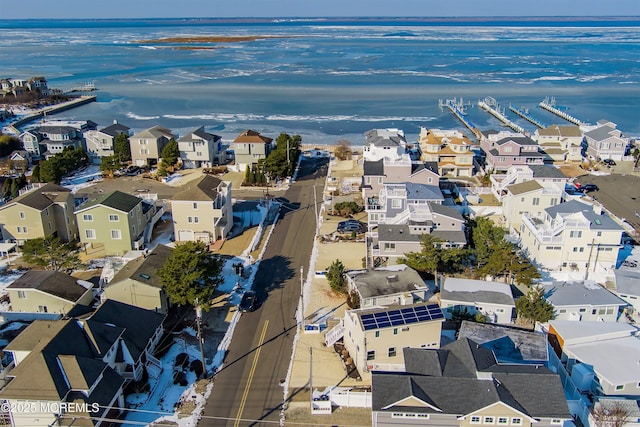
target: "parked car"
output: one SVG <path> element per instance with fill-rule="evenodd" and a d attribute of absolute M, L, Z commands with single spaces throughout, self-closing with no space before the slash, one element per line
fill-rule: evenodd
<path fill-rule="evenodd" d="M 244 293 L 240 303 L 239 307 L 242 312 L 253 311 L 256 309 L 257 302 L 256 301 L 256 294 L 254 290 L 249 290 Z"/>
<path fill-rule="evenodd" d="M 137 166 L 129 166 L 126 171 L 126 175 L 129 176 L 134 176 L 138 175 L 141 171 L 141 169 Z"/>
<path fill-rule="evenodd" d="M 348 223 L 340 225 L 341 224 L 338 225 L 337 230 L 338 232 L 343 233 L 347 233 L 354 232 L 359 233 L 364 232 L 365 228 L 364 224 L 357 222 L 359 223 Z"/>
<path fill-rule="evenodd" d="M 580 192 L 585 193 L 599 190 L 598 186 L 595 184 L 585 184 L 581 186 L 580 185 L 579 191 L 582 191 Z"/>
<path fill-rule="evenodd" d="M 359 225 L 363 224 L 359 221 L 354 219 L 347 219 L 349 220 L 341 221 L 338 223 L 338 227 L 343 227 L 349 224 L 354 224 Z"/>
<path fill-rule="evenodd" d="M 601 162 L 608 166 L 616 166 L 616 162 L 612 159 L 605 159 Z"/>

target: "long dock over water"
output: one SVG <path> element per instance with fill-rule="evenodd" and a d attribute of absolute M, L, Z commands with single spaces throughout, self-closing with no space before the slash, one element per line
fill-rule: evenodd
<path fill-rule="evenodd" d="M 452 98 L 454 99 L 439 100 L 439 107 L 441 108 L 446 107 L 471 131 L 479 142 L 482 136 L 482 135 L 480 130 L 470 121 L 466 115 L 465 110 L 465 105 L 463 99 Z"/>
<path fill-rule="evenodd" d="M 512 106 L 510 103 L 509 110 L 513 112 L 524 119 L 533 124 L 539 128 L 546 128 L 547 126 L 538 120 L 528 114 L 528 110 L 524 108 L 520 108 Z"/>
<path fill-rule="evenodd" d="M 505 115 L 503 109 L 501 112 L 501 108 L 495 99 L 491 97 L 487 97 L 483 100 L 479 100 L 478 104 L 481 108 L 489 113 L 495 117 L 504 125 L 510 128 L 519 133 L 525 134 L 525 129 L 508 119 Z"/>
<path fill-rule="evenodd" d="M 583 123 L 580 120 L 556 108 L 556 102 L 554 97 L 546 97 L 539 105 L 541 108 L 546 110 L 574 124 L 579 125 Z"/>
<path fill-rule="evenodd" d="M 39 109 L 30 114 L 24 116 L 12 123 L 8 126 L 12 131 L 18 135 L 21 133 L 19 128 L 24 125 L 47 115 L 53 114 L 86 104 L 96 101 L 97 96 L 93 95 L 88 96 L 81 96 L 73 100 L 50 106 Z"/>

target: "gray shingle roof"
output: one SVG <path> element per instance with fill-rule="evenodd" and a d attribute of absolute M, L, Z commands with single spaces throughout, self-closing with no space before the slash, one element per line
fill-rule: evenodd
<path fill-rule="evenodd" d="M 554 166 L 550 165 L 529 165 L 528 167 L 532 170 L 534 178 L 562 178 L 566 179 L 568 176 L 564 175 L 560 169 Z"/>
<path fill-rule="evenodd" d="M 606 214 L 597 214 L 593 211 L 593 207 L 589 205 L 576 200 L 571 200 L 545 209 L 546 213 L 553 218 L 555 218 L 560 214 L 571 214 L 581 212 L 590 223 L 590 229 L 595 230 L 618 230 L 623 231 L 623 228 L 610 217 Z"/>
<path fill-rule="evenodd" d="M 373 161 L 365 160 L 363 164 L 363 176 L 384 176 L 384 158 L 377 161 Z"/>
<path fill-rule="evenodd" d="M 592 139 L 596 141 L 602 141 L 612 137 L 612 132 L 616 131 L 615 127 L 611 123 L 607 123 L 592 130 L 584 133 L 584 136 Z"/>
<path fill-rule="evenodd" d="M 529 192 L 538 190 L 543 188 L 541 184 L 534 180 L 526 181 L 521 183 L 509 185 L 507 188 L 511 193 L 515 195 L 524 194 Z"/>
<path fill-rule="evenodd" d="M 15 203 L 21 204 L 41 211 L 53 204 L 55 200 L 60 193 L 69 194 L 70 190 L 56 184 L 48 183 L 42 187 L 28 192 L 13 199 L 8 205 Z"/>
<path fill-rule="evenodd" d="M 464 220 L 462 216 L 459 212 L 458 209 L 432 202 L 427 202 L 429 208 L 433 213 L 455 219 L 460 221 Z"/>
<path fill-rule="evenodd" d="M 126 134 L 128 135 L 130 128 L 124 125 L 117 123 L 115 123 L 102 129 L 100 132 L 115 137 L 120 134 Z"/>
<path fill-rule="evenodd" d="M 545 298 L 556 307 L 582 305 L 600 306 L 604 305 L 623 306 L 628 305 L 625 301 L 603 287 L 592 281 L 566 281 L 564 282 L 556 282 L 543 284 Z"/>
<path fill-rule="evenodd" d="M 131 279 L 155 287 L 161 288 L 162 284 L 157 274 L 157 270 L 163 266 L 170 255 L 171 255 L 172 249 L 164 245 L 160 244 L 144 257 L 140 257 L 130 261 L 117 272 L 109 284 L 114 284 L 126 279 Z"/>
<path fill-rule="evenodd" d="M 187 142 L 188 141 L 194 141 L 207 140 L 205 141 L 214 140 L 218 140 L 222 137 L 205 131 L 203 126 L 202 126 L 190 132 L 183 136 L 179 138 L 179 142 L 183 141 Z M 199 138 L 194 138 L 195 135 Z"/>
<path fill-rule="evenodd" d="M 42 292 L 50 294 L 74 303 L 86 293 L 88 289 L 77 283 L 77 279 L 63 273 L 54 271 L 50 271 L 30 270 L 8 286 L 8 289 L 36 289 Z"/>
<path fill-rule="evenodd" d="M 450 277 L 445 280 L 441 290 L 441 299 L 473 303 L 476 302 L 480 303 L 501 304 L 514 306 L 514 300 L 509 285 L 503 283 Z"/>
<path fill-rule="evenodd" d="M 403 293 L 419 290 L 428 290 L 428 286 L 416 271 L 407 266 L 404 270 L 371 270 L 364 272 L 359 272 L 347 273 L 353 281 L 361 296 L 365 298 Z"/>
<path fill-rule="evenodd" d="M 214 201 L 218 194 L 217 188 L 222 182 L 221 180 L 211 175 L 203 175 L 200 179 L 190 182 L 184 186 L 183 190 L 173 196 L 171 200 L 188 201 Z"/>
<path fill-rule="evenodd" d="M 393 134 L 384 130 L 373 129 L 365 132 L 365 142 L 367 145 L 372 144 L 378 147 L 397 147 L 406 142 L 402 137 Z"/>
<path fill-rule="evenodd" d="M 405 186 L 407 193 L 407 200 L 420 200 L 443 201 L 444 199 L 442 193 L 438 186 L 431 185 L 406 182 Z"/>
<path fill-rule="evenodd" d="M 640 295 L 640 271 L 620 270 L 614 270 L 615 277 L 616 291 L 618 294 L 631 295 L 637 296 Z"/>
<path fill-rule="evenodd" d="M 438 230 L 437 229 L 433 231 L 432 230 L 431 235 L 445 242 L 449 242 L 463 245 L 467 243 L 466 236 L 464 231 L 439 230 Z"/>
<path fill-rule="evenodd" d="M 170 130 L 161 126 L 156 125 L 148 129 L 142 131 L 133 135 L 131 138 L 147 138 L 158 139 L 164 137 L 168 139 L 174 138 L 174 136 Z"/>
<path fill-rule="evenodd" d="M 516 137 L 510 136 L 501 139 L 497 141 L 496 142 L 497 145 L 502 145 L 509 142 L 514 142 L 519 145 L 538 145 L 537 143 L 530 138 L 525 136 L 520 136 Z"/>
<path fill-rule="evenodd" d="M 389 224 L 378 224 L 378 242 L 420 242 L 421 238 L 421 234 L 415 233 L 411 233 L 409 226 L 405 224 L 401 225 Z"/>

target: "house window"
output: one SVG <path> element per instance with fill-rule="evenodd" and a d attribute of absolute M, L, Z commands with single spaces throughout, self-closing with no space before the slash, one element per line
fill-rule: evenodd
<path fill-rule="evenodd" d="M 540 203 L 540 199 L 538 197 L 534 197 L 532 202 L 533 206 L 538 206 Z"/>
<path fill-rule="evenodd" d="M 396 328 L 393 329 L 393 334 L 396 335 L 398 334 L 398 329 Z"/>
<path fill-rule="evenodd" d="M 483 422 L 483 424 L 493 424 L 495 419 L 494 417 L 490 416 L 485 416 Z"/>
<path fill-rule="evenodd" d="M 479 416 L 471 416 L 470 421 L 471 424 L 480 424 L 481 422 L 481 417 Z"/>
<path fill-rule="evenodd" d="M 194 217 L 194 223 L 198 223 L 199 222 L 199 218 L 198 217 Z"/>
<path fill-rule="evenodd" d="M 47 306 L 38 306 L 38 312 L 45 313 L 49 312 L 48 311 Z"/>
<path fill-rule="evenodd" d="M 602 232 L 600 231 L 597 232 L 597 237 L 601 237 L 602 236 Z"/>
<path fill-rule="evenodd" d="M 113 229 L 110 231 L 111 235 L 111 239 L 115 240 L 119 240 L 122 239 L 121 232 L 121 230 L 117 229 Z"/>
<path fill-rule="evenodd" d="M 392 208 L 396 209 L 400 209 L 402 206 L 402 200 L 398 199 L 392 199 Z"/>
<path fill-rule="evenodd" d="M 384 243 L 384 251 L 387 252 L 395 252 L 396 248 L 396 247 L 395 243 Z"/>
<path fill-rule="evenodd" d="M 25 212 L 21 211 L 19 213 L 19 218 L 21 219 L 25 219 L 26 217 Z"/>
<path fill-rule="evenodd" d="M 375 331 L 375 336 L 377 339 L 380 335 L 380 331 Z"/>
<path fill-rule="evenodd" d="M 84 214 L 83 217 L 83 221 L 88 222 L 92 222 L 93 220 L 93 216 L 90 214 Z"/>
<path fill-rule="evenodd" d="M 367 354 L 367 359 L 368 361 L 373 360 L 375 360 L 375 351 L 368 351 Z"/>
<path fill-rule="evenodd" d="M 389 348 L 388 349 L 388 357 L 396 357 L 396 347 L 391 347 Z"/>
<path fill-rule="evenodd" d="M 624 390 L 624 385 L 617 385 L 615 388 L 616 391 Z"/>
<path fill-rule="evenodd" d="M 96 237 L 95 230 L 91 229 L 86 229 L 85 232 L 85 238 L 88 239 L 96 239 Z"/>
<path fill-rule="evenodd" d="M 192 217 L 190 215 L 187 219 L 188 223 L 192 223 L 193 221 Z"/>
<path fill-rule="evenodd" d="M 26 299 L 27 297 L 26 292 L 24 291 L 20 291 L 20 290 L 16 293 L 18 294 L 18 298 L 21 299 Z"/>
<path fill-rule="evenodd" d="M 498 424 L 500 425 L 504 425 L 508 424 L 509 420 L 509 418 L 505 417 L 499 417 L 498 420 Z"/>
<path fill-rule="evenodd" d="M 570 238 L 581 238 L 582 235 L 582 231 L 580 230 L 572 230 L 574 231 L 570 231 Z"/>
<path fill-rule="evenodd" d="M 119 220 L 119 215 L 115 214 L 110 214 L 109 217 L 109 221 L 112 222 L 118 222 Z"/>
<path fill-rule="evenodd" d="M 522 418 L 512 418 L 511 420 L 511 424 L 514 425 L 521 425 L 522 423 Z"/>
<path fill-rule="evenodd" d="M 552 419 L 551 422 L 551 424 L 559 424 L 559 425 L 563 424 L 563 421 L 560 419 Z"/>
<path fill-rule="evenodd" d="M 551 198 L 550 203 L 551 206 L 554 206 L 558 204 L 558 199 L 556 198 Z"/>
<path fill-rule="evenodd" d="M 193 204 L 193 209 L 197 209 L 198 208 L 198 204 L 199 203 L 195 202 Z"/>
<path fill-rule="evenodd" d="M 582 313 L 586 312 L 586 309 L 585 308 L 581 308 L 580 307 L 579 312 Z"/>

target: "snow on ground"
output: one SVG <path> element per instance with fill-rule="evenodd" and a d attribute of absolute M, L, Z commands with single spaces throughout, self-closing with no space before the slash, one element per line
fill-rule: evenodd
<path fill-rule="evenodd" d="M 61 182 L 61 185 L 75 193 L 80 189 L 85 188 L 102 179 L 102 173 L 100 170 L 99 165 L 90 165 L 85 169 L 63 178 Z"/>

